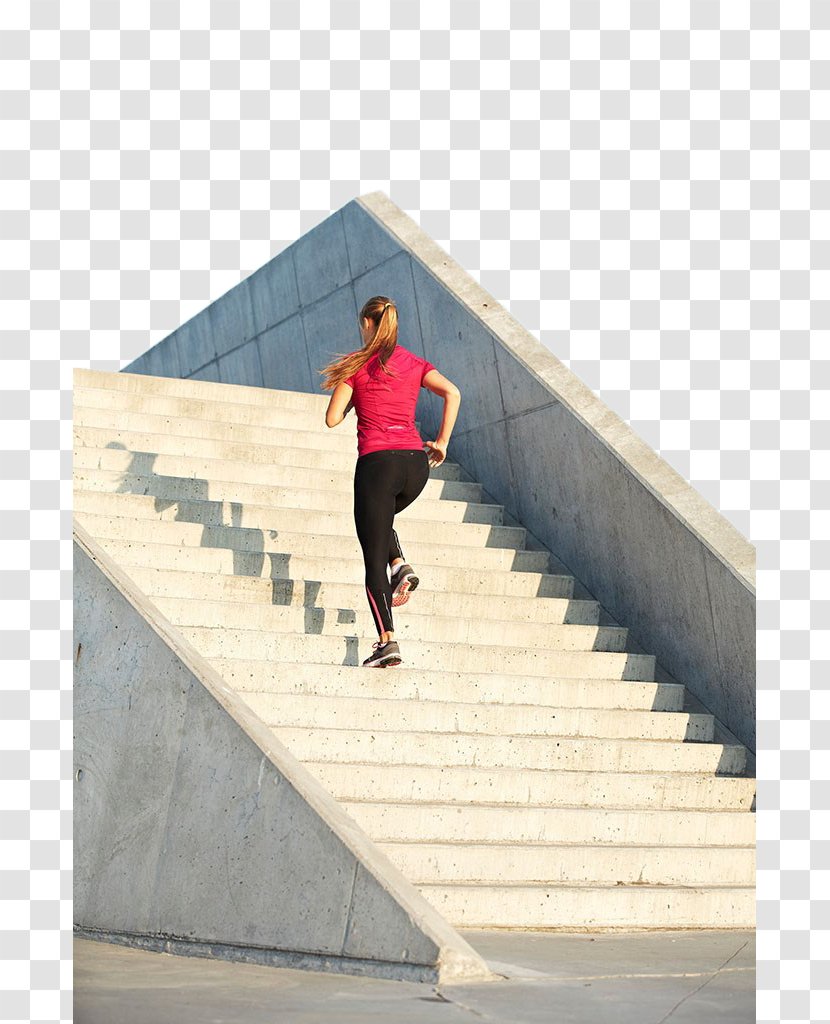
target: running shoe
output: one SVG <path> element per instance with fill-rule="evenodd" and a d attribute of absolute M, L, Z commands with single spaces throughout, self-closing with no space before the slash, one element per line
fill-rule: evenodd
<path fill-rule="evenodd" d="M 390 578 L 390 582 L 392 589 L 392 607 L 398 607 L 405 604 L 409 599 L 410 592 L 415 590 L 420 582 L 411 565 L 405 562 L 396 567 Z"/>
<path fill-rule="evenodd" d="M 398 644 L 396 640 L 389 640 L 384 644 L 379 640 L 373 644 L 373 654 L 362 662 L 364 667 L 378 667 L 382 668 L 395 666 L 400 664 L 402 660 Z"/>

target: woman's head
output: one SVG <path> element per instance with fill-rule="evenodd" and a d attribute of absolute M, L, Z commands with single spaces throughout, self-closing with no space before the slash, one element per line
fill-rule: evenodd
<path fill-rule="evenodd" d="M 365 302 L 358 316 L 364 347 L 371 349 L 372 353 L 378 351 L 390 353 L 397 341 L 397 311 L 393 301 L 385 296 L 374 296 Z"/>
<path fill-rule="evenodd" d="M 393 301 L 385 296 L 373 296 L 364 303 L 358 315 L 358 322 L 363 343 L 362 349 L 339 358 L 318 372 L 324 375 L 323 388 L 329 390 L 361 368 L 372 357 L 377 354 L 380 367 L 389 375 L 391 371 L 385 365 L 397 343 L 398 325 L 397 310 Z"/>

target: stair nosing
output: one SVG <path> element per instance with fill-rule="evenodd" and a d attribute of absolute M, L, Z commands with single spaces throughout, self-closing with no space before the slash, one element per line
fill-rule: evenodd
<path fill-rule="evenodd" d="M 489 885 L 472 880 L 443 881 L 439 880 L 419 882 L 418 887 L 439 888 L 470 888 L 486 886 L 491 889 L 573 889 L 579 890 L 590 889 L 613 890 L 628 888 L 661 892 L 668 890 L 706 892 L 730 892 L 737 891 L 751 893 L 756 892 L 756 886 L 738 883 L 721 885 L 713 884 L 649 883 L 609 883 L 599 880 L 583 881 L 570 879 L 559 882 L 555 881 L 532 882 L 504 880 Z M 647 924 L 640 927 L 665 930 L 658 925 Z M 618 926 L 625 931 L 629 929 Z"/>
<path fill-rule="evenodd" d="M 519 676 L 523 678 L 544 683 L 554 683 L 562 681 L 592 684 L 597 683 L 611 683 L 627 685 L 642 685 L 664 687 L 684 687 L 683 683 L 656 680 L 620 679 L 613 677 L 594 677 L 553 675 L 546 677 L 513 672 L 500 672 L 495 675 Z M 271 659 L 249 658 L 227 658 L 217 656 L 206 658 L 210 662 L 222 662 L 229 661 L 235 664 L 244 663 L 254 665 L 269 665 L 272 669 L 276 666 L 289 669 L 297 667 L 313 666 L 317 668 L 326 668 L 365 671 L 362 665 L 332 664 L 328 662 L 294 661 L 281 661 L 275 664 Z M 439 674 L 443 677 L 449 675 L 466 677 L 471 676 L 479 677 L 493 675 L 492 673 L 453 669 L 448 671 L 439 667 L 434 668 L 422 667 L 416 668 L 410 665 L 406 665 L 396 668 L 396 672 L 418 672 Z"/>
<path fill-rule="evenodd" d="M 220 418 L 216 420 L 170 413 L 147 412 L 143 413 L 139 410 L 127 410 L 124 415 L 152 417 L 185 421 L 194 424 L 212 423 L 218 426 L 246 428 L 265 430 L 274 430 L 294 434 L 301 433 L 324 437 L 324 433 L 304 428 L 293 428 L 285 426 L 253 424 L 241 422 L 223 422 Z M 323 450 L 350 452 L 357 456 L 357 435 L 346 435 L 342 433 L 331 439 L 340 445 L 339 449 L 332 446 Z M 73 425 L 98 429 L 122 430 L 130 430 L 133 428 L 113 426 L 103 427 L 97 424 L 86 422 L 80 417 L 73 415 Z M 117 414 L 119 410 L 115 407 L 89 406 L 79 406 L 78 409 L 96 413 Z M 175 433 L 171 436 L 179 436 L 187 438 L 191 436 L 209 440 L 226 440 L 233 441 L 233 437 L 213 438 L 198 433 L 190 434 Z M 146 430 L 145 433 L 158 433 L 158 431 Z M 259 442 L 267 445 L 271 442 Z M 288 447 L 306 447 L 289 445 Z M 347 446 L 346 442 L 354 442 Z M 245 441 L 241 443 L 255 443 Z"/>
<path fill-rule="evenodd" d="M 73 472 L 73 483 L 87 473 L 104 473 L 119 474 L 124 478 L 150 481 L 156 478 L 164 480 L 189 481 L 199 481 L 216 484 L 236 484 L 251 487 L 261 487 L 291 492 L 296 491 L 330 494 L 341 494 L 341 489 L 336 488 L 328 489 L 317 487 L 263 483 L 252 481 L 226 480 L 195 476 L 190 477 L 186 476 L 175 477 L 164 474 L 142 474 L 122 473 L 118 470 L 111 470 L 94 467 L 77 467 Z M 473 506 L 482 508 L 500 510 L 504 514 L 504 506 L 500 504 L 462 499 L 424 496 L 421 501 L 437 502 L 455 505 Z M 139 496 L 160 498 L 164 500 L 177 501 L 204 500 L 185 497 L 178 498 L 146 493 L 141 491 L 113 491 L 101 489 L 78 487 L 77 490 L 103 494 L 130 494 Z M 235 501 L 239 504 L 250 504 L 242 500 L 229 498 L 206 500 Z M 484 525 L 501 526 L 501 523 L 480 523 L 472 525 Z M 337 511 L 325 509 L 311 509 L 307 511 Z M 347 489 L 342 489 L 343 494 L 348 496 L 351 492 Z M 271 507 L 278 508 L 282 506 L 275 504 Z M 436 519 L 431 522 L 442 522 Z"/>
<path fill-rule="evenodd" d="M 521 849 L 529 847 L 535 849 L 559 848 L 574 849 L 608 849 L 611 844 L 605 843 L 558 840 L 492 840 L 448 839 L 438 840 L 414 838 L 410 839 L 389 838 L 375 841 L 381 844 L 408 846 L 432 846 L 469 848 L 476 847 L 504 849 L 509 848 Z M 696 852 L 702 849 L 730 851 L 731 850 L 745 850 L 755 852 L 756 843 L 736 843 L 732 846 L 714 845 L 708 847 L 686 843 L 670 844 L 631 842 L 615 841 L 612 847 L 630 850 L 692 851 Z M 686 808 L 677 808 L 677 810 L 686 810 Z"/>
<path fill-rule="evenodd" d="M 237 601 L 225 601 L 220 598 L 188 597 L 153 595 L 153 603 L 173 601 L 186 606 L 203 605 L 227 605 L 233 608 L 244 607 L 292 610 L 296 613 L 323 612 L 333 616 L 344 608 L 332 606 L 314 606 Z M 538 626 L 540 630 L 549 629 L 558 633 L 566 629 L 579 630 L 609 631 L 612 635 L 627 634 L 627 628 L 619 625 L 583 623 L 553 623 L 544 621 L 524 623 L 520 625 Z M 243 628 L 255 632 L 275 632 L 269 625 L 233 627 L 222 624 L 214 626 L 203 626 L 197 623 L 182 622 L 177 618 L 167 616 L 176 627 L 221 629 L 226 628 Z M 313 633 L 290 630 L 278 630 L 279 634 L 327 636 L 344 636 L 344 633 Z M 515 625 L 511 619 L 488 618 L 486 622 L 506 626 Z M 367 609 L 345 609 L 359 613 L 362 617 L 371 616 Z M 542 646 L 532 646 L 531 650 L 561 650 L 561 648 L 549 648 Z M 425 642 L 420 638 L 400 638 L 406 641 Z M 447 643 L 472 643 L 466 640 L 447 641 Z M 630 653 L 623 651 L 600 651 L 597 653 Z M 427 613 L 418 618 L 426 618 L 435 613 Z M 364 636 L 357 639 L 369 640 L 371 636 Z M 462 616 L 454 616 L 459 619 L 468 620 Z M 356 623 L 347 623 L 344 625 L 356 625 Z M 503 645 L 508 646 L 528 646 L 524 645 Z"/>
<path fill-rule="evenodd" d="M 489 644 L 483 641 L 457 640 L 439 641 L 411 638 L 404 641 L 422 645 L 429 644 L 446 648 L 493 648 L 503 655 L 506 652 L 525 652 L 529 650 L 541 655 L 614 655 L 620 657 L 643 659 L 654 659 L 655 655 L 634 653 L 623 650 L 602 650 L 579 648 L 552 648 L 541 646 L 530 647 L 526 644 L 515 645 L 505 644 Z M 203 630 L 211 630 L 216 632 L 239 633 L 273 636 L 275 632 L 265 627 L 259 628 L 247 628 L 243 626 L 204 626 L 177 622 L 167 619 L 178 631 Z M 275 633 L 281 637 L 314 637 L 321 639 L 344 641 L 368 642 L 373 636 L 362 636 L 352 633 L 309 633 L 286 630 Z M 573 628 L 598 629 L 622 629 L 626 627 L 573 626 Z M 248 660 L 269 660 L 267 659 L 244 659 Z M 653 680 L 634 680 L 651 682 Z"/>
<path fill-rule="evenodd" d="M 257 448 L 273 448 L 309 452 L 324 452 L 337 455 L 341 453 L 337 449 L 315 448 L 309 448 L 301 445 L 279 444 L 251 441 L 243 441 L 227 439 L 203 437 L 198 439 L 219 444 L 234 444 Z M 104 427 L 78 422 L 73 425 L 73 429 L 110 430 L 118 433 L 135 434 L 155 434 L 159 436 L 180 438 L 184 443 L 193 439 L 193 435 L 183 435 L 170 432 L 162 434 L 158 431 L 148 430 L 140 430 L 129 427 Z M 447 458 L 442 465 L 456 467 L 463 472 L 463 466 L 451 459 Z M 98 450 L 100 446 L 94 446 L 81 443 L 75 446 L 79 449 L 89 449 Z M 171 454 L 165 453 L 145 452 L 128 448 L 127 451 L 142 454 Z M 356 448 L 354 453 L 348 452 L 347 458 L 357 458 Z M 477 483 L 477 481 L 469 481 L 459 480 L 447 482 L 468 483 Z M 434 477 L 431 474 L 430 479 L 445 479 L 442 477 Z M 344 470 L 332 470 L 340 473 Z"/>
<path fill-rule="evenodd" d="M 147 374 L 125 370 L 115 371 L 103 371 L 88 367 L 76 367 L 86 373 L 99 373 L 107 376 L 112 373 L 116 378 L 143 380 L 162 382 L 184 382 L 196 385 L 211 385 L 265 395 L 276 394 L 295 395 L 318 401 L 321 407 L 330 399 L 330 395 L 314 392 L 305 392 L 284 388 L 270 388 L 266 386 L 249 385 L 215 381 L 208 381 L 184 377 L 173 377 L 154 374 Z M 121 387 L 113 382 L 103 380 L 99 383 L 87 383 L 76 385 L 87 390 L 104 390 L 115 393 L 154 395 L 150 387 L 139 388 Z M 244 404 L 261 405 L 267 407 L 267 403 L 239 403 Z M 186 397 L 168 394 L 165 397 Z"/>
<path fill-rule="evenodd" d="M 85 384 L 73 385 L 73 403 L 76 408 L 89 409 L 112 408 L 111 406 L 90 405 L 76 399 L 87 392 L 98 392 L 105 394 L 136 397 L 136 399 L 193 402 L 204 403 L 209 406 L 233 406 L 246 409 L 256 409 L 268 412 L 294 412 L 301 411 L 283 406 L 234 401 L 229 394 L 228 399 L 203 397 L 196 395 L 191 396 L 183 395 L 161 394 L 116 388 L 98 387 Z M 324 410 L 320 412 L 320 427 L 328 430 L 337 428 L 328 428 L 325 423 Z M 315 410 L 304 410 L 310 416 L 315 414 Z M 263 389 L 263 391 L 277 391 L 286 389 Z M 238 385 L 228 385 L 232 389 Z M 210 417 L 200 417 L 200 419 L 207 419 Z M 288 392 L 294 395 L 298 392 Z M 321 398 L 331 398 L 325 395 Z M 127 410 L 133 412 L 141 410 Z M 356 418 L 352 422 L 356 425 Z M 188 378 L 176 378 L 184 380 Z"/>
<path fill-rule="evenodd" d="M 241 504 L 232 499 L 220 498 L 160 498 L 156 495 L 139 492 L 102 491 L 81 487 L 73 489 L 75 494 L 92 495 L 111 495 L 163 500 L 178 503 L 201 503 L 207 505 L 220 505 Z M 223 527 L 236 529 L 269 530 L 269 526 L 246 526 L 220 523 L 204 524 L 196 521 L 165 519 L 159 516 L 141 516 L 84 510 L 76 513 L 80 515 L 95 515 L 104 518 L 134 521 L 171 522 L 188 523 L 192 525 L 209 525 L 215 528 Z M 303 509 L 299 507 L 251 502 L 242 502 L 247 508 L 267 510 L 276 513 L 288 511 L 297 513 L 350 516 L 349 510 L 340 511 L 333 509 Z M 524 528 L 499 524 L 446 521 L 435 519 L 418 519 L 413 516 L 404 521 L 433 526 L 437 523 L 448 525 L 467 526 L 514 531 L 524 530 Z M 538 549 L 516 548 L 493 545 L 458 544 L 448 542 L 450 546 L 488 548 L 497 550 L 530 551 L 540 553 Z M 356 536 L 353 532 L 332 533 L 325 536 L 348 537 L 352 539 Z M 457 499 L 434 498 L 425 500 L 442 501 L 456 501 Z M 285 532 L 303 534 L 306 532 L 294 530 Z"/>
<path fill-rule="evenodd" d="M 448 803 L 443 801 L 417 800 L 379 800 L 356 798 L 344 798 L 340 802 L 347 805 L 403 807 L 419 807 L 456 809 L 462 807 L 473 809 L 485 808 L 534 811 L 535 810 L 579 811 L 589 812 L 604 811 L 645 813 L 655 815 L 665 813 L 666 809 L 659 807 L 640 807 L 632 808 L 628 805 L 610 804 L 605 805 L 581 804 L 554 804 L 534 803 L 518 805 L 495 801 L 485 801 Z M 710 814 L 721 815 L 728 814 L 755 815 L 754 810 L 735 808 L 714 808 L 692 809 L 682 807 L 668 809 L 679 813 Z M 443 842 L 450 840 L 437 840 Z"/>
<path fill-rule="evenodd" d="M 167 543 L 154 541 L 113 538 L 103 538 L 102 542 L 123 543 L 134 545 L 141 544 L 155 548 L 199 550 L 210 552 L 233 552 L 254 555 L 268 552 L 222 547 L 205 547 L 193 544 L 188 545 Z M 484 567 L 471 570 L 477 575 L 484 573 L 503 573 L 510 574 L 519 573 L 530 576 L 549 577 L 558 581 L 573 581 L 573 576 L 544 572 L 540 570 L 530 570 L 511 568 Z M 129 566 L 145 569 L 153 568 L 142 563 L 124 561 L 119 563 L 125 568 Z M 352 563 L 362 567 L 364 562 L 358 557 L 353 558 L 341 558 L 337 561 Z M 295 577 L 253 576 L 249 578 L 280 580 L 295 579 Z M 464 566 L 452 566 L 448 567 L 431 563 L 422 563 L 434 568 L 446 568 L 462 570 Z M 310 555 L 302 555 L 297 557 L 310 558 L 317 557 Z M 514 596 L 509 594 L 496 594 L 494 596 Z M 93 515 L 90 513 L 77 513 L 77 515 Z M 466 591 L 453 591 L 453 593 L 466 593 Z M 488 591 L 475 591 L 479 593 L 492 593 Z M 515 595 L 534 597 L 538 595 Z M 494 550 L 514 550 L 512 549 L 490 549 Z M 101 517 L 105 518 L 119 518 L 117 517 Z"/>
<path fill-rule="evenodd" d="M 686 748 L 722 747 L 724 751 L 739 751 L 744 748 L 739 744 L 728 745 L 712 741 L 650 737 L 616 737 L 551 733 L 492 732 L 485 730 L 470 731 L 466 730 L 382 729 L 373 727 L 361 728 L 350 728 L 331 725 L 285 725 L 278 722 L 272 723 L 263 717 L 264 722 L 279 738 L 279 730 L 303 730 L 318 733 L 329 733 L 380 734 L 437 737 L 442 736 L 509 739 L 550 741 L 555 740 L 616 743 L 627 744 L 633 743 L 671 745 Z M 397 761 L 393 764 L 409 763 Z"/>
<path fill-rule="evenodd" d="M 524 702 L 506 701 L 458 701 L 446 699 L 402 698 L 364 694 L 335 695 L 303 692 L 245 689 L 245 700 L 249 694 L 290 697 L 294 699 L 315 698 L 332 701 L 373 701 L 380 705 L 399 704 L 422 705 L 453 709 L 464 709 L 473 707 L 494 708 L 509 710 L 523 708 L 534 709 L 545 715 L 550 712 L 562 713 L 587 712 L 595 714 L 604 713 L 627 715 L 657 715 L 663 718 L 674 716 L 705 719 L 714 721 L 714 715 L 709 712 L 689 712 L 681 710 L 669 710 L 609 707 L 604 708 L 576 705 L 554 705 Z"/>
<path fill-rule="evenodd" d="M 151 456 L 156 458 L 175 459 L 179 458 L 210 462 L 251 465 L 259 467 L 268 465 L 268 463 L 245 463 L 243 459 L 181 453 L 156 452 L 139 449 L 115 449 L 104 446 L 83 444 L 77 446 L 72 450 L 104 453 L 111 452 L 131 456 Z M 351 482 L 354 474 L 354 468 L 330 468 L 315 466 L 307 467 L 288 464 L 287 468 L 302 469 L 323 473 L 334 474 L 345 477 Z M 429 481 L 440 481 L 441 483 L 483 488 L 482 484 L 476 481 L 451 480 L 430 475 Z M 269 447 L 287 448 L 299 451 L 313 452 L 322 450 L 295 446 L 285 445 Z M 105 469 L 105 467 L 78 467 L 82 469 Z M 153 476 L 170 476 L 171 474 L 152 473 Z M 122 472 L 119 470 L 107 470 L 111 472 Z M 192 477 L 197 480 L 202 477 Z M 208 475 L 205 479 L 211 479 Z M 517 529 L 525 527 L 513 527 Z"/>
<path fill-rule="evenodd" d="M 653 781 L 673 782 L 678 779 L 697 780 L 702 776 L 700 772 L 680 769 L 669 771 L 663 768 L 635 770 L 631 769 L 619 770 L 613 769 L 583 768 L 571 769 L 560 766 L 556 767 L 517 766 L 449 765 L 432 764 L 418 766 L 436 771 L 459 770 L 489 775 L 493 773 L 529 773 L 544 776 L 563 774 L 569 775 L 610 776 L 617 778 L 621 776 L 634 775 L 640 777 L 653 777 Z M 378 763 L 374 761 L 340 759 L 336 762 L 319 760 L 312 757 L 303 759 L 302 764 L 327 767 L 358 767 L 376 770 Z M 726 773 L 713 773 L 712 779 L 726 779 L 743 780 L 751 778 L 742 774 Z M 385 767 L 407 769 L 411 766 L 409 762 L 389 762 Z M 449 805 L 455 805 L 459 801 L 445 801 Z M 393 802 L 408 802 L 396 800 Z"/>

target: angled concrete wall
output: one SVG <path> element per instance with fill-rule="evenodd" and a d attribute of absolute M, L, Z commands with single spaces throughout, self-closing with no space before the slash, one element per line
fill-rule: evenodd
<path fill-rule="evenodd" d="M 124 370 L 305 391 L 322 391 L 316 371 L 336 354 L 360 347 L 356 318 L 362 303 L 374 293 L 389 294 L 399 307 L 399 342 L 430 360 L 462 389 L 462 403 L 450 453 L 500 503 L 559 557 L 639 643 L 684 684 L 749 748 L 755 750 L 755 603 L 753 546 L 717 511 L 380 191 L 350 202 Z M 441 402 L 423 391 L 417 413 L 425 431 L 437 430 Z"/>
<path fill-rule="evenodd" d="M 173 952 L 420 981 L 494 979 L 483 960 L 381 852 L 312 775 L 289 752 L 78 525 L 75 536 L 74 825 L 74 920 L 82 934 Z"/>

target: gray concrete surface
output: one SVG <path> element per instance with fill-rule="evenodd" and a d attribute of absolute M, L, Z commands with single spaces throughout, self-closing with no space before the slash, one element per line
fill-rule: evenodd
<path fill-rule="evenodd" d="M 347 204 L 124 369 L 130 372 L 187 377 L 303 391 L 321 391 L 318 369 L 335 356 L 359 347 L 356 314 L 366 298 L 377 293 L 393 296 L 399 312 L 399 342 L 428 359 L 461 387 L 463 399 L 449 451 L 452 457 L 571 571 L 616 620 L 630 629 L 634 649 L 649 652 L 751 750 L 755 750 L 755 547 L 485 291 L 382 192 L 373 192 Z M 440 406 L 434 395 L 422 393 L 417 413 L 427 433 L 437 429 Z"/>
<path fill-rule="evenodd" d="M 336 801 L 169 623 L 102 549 L 76 523 L 74 581 L 74 921 L 78 927 L 140 943 L 143 937 L 169 937 L 193 944 L 193 949 L 222 946 L 213 953 L 279 962 L 281 957 L 320 969 L 358 971 L 378 977 L 441 980 L 458 975 L 490 977 L 484 962 L 366 835 Z"/>
<path fill-rule="evenodd" d="M 329 1021 L 342 1024 L 459 1022 L 589 1024 L 611 1020 L 621 1024 L 739 1024 L 755 1020 L 755 944 L 753 931 L 611 934 L 463 931 L 464 936 L 502 978 L 494 983 L 438 985 L 336 975 L 303 970 L 237 964 L 142 951 L 79 939 L 75 940 L 74 1024 L 146 1024 L 174 1020 L 179 1024 L 259 1024 L 266 1021 L 295 1024 Z"/>

